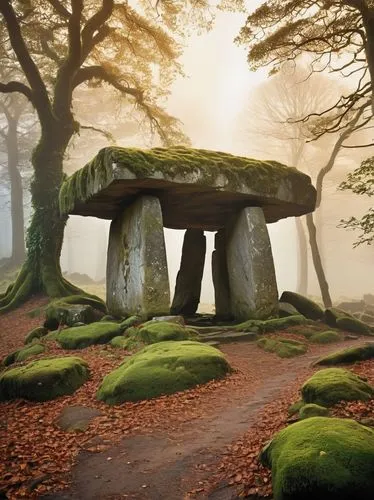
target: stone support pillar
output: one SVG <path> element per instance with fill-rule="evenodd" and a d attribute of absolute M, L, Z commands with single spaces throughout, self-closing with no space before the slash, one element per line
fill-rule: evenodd
<path fill-rule="evenodd" d="M 278 295 L 275 272 L 270 241 L 263 212 L 260 207 L 248 207 L 243 209 L 233 222 L 232 229 L 228 227 L 227 254 L 227 263 L 229 279 L 232 312 L 236 320 L 244 321 L 251 318 L 264 319 L 277 314 L 278 310 Z"/>
<path fill-rule="evenodd" d="M 183 245 L 180 269 L 177 276 L 174 298 L 172 303 L 171 314 L 180 315 L 192 315 L 196 312 L 200 301 L 201 285 L 203 274 L 206 249 L 206 239 L 202 230 L 192 229 L 187 229 L 185 233 Z"/>
<path fill-rule="evenodd" d="M 141 196 L 113 220 L 110 229 L 107 259 L 107 306 L 110 313 L 115 315 L 122 316 L 137 314 L 143 317 L 148 317 L 168 314 L 170 305 L 170 293 L 161 207 L 158 198 L 150 196 Z"/>
<path fill-rule="evenodd" d="M 226 233 L 224 229 L 218 231 L 215 235 L 215 249 L 212 254 L 212 277 L 214 286 L 215 304 L 216 318 L 223 320 L 228 320 L 232 317 L 231 308 L 230 295 L 229 280 L 227 268 L 226 241 Z"/>

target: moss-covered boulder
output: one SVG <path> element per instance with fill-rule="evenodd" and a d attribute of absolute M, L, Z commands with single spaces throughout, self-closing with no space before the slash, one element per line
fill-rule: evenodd
<path fill-rule="evenodd" d="M 307 318 L 314 320 L 322 320 L 324 317 L 324 312 L 322 308 L 316 303 L 310 299 L 294 292 L 288 291 L 284 291 L 280 299 L 280 302 L 285 302 L 290 304 L 296 308 L 298 312 Z"/>
<path fill-rule="evenodd" d="M 16 362 L 20 362 L 25 360 L 33 356 L 40 354 L 45 351 L 44 345 L 35 343 L 33 344 L 17 350 L 11 353 L 5 357 L 2 364 L 5 366 L 8 366 Z"/>
<path fill-rule="evenodd" d="M 318 365 L 331 366 L 335 365 L 352 363 L 365 360 L 372 359 L 374 358 L 374 342 L 369 342 L 362 346 L 354 347 L 341 350 L 319 359 L 315 364 Z"/>
<path fill-rule="evenodd" d="M 221 352 L 213 347 L 193 341 L 167 341 L 148 346 L 130 358 L 105 377 L 97 393 L 98 399 L 110 404 L 118 404 L 128 401 L 137 401 L 154 398 L 166 394 L 171 394 L 188 389 L 207 382 L 213 379 L 219 379 L 230 371 L 230 366 Z"/>
<path fill-rule="evenodd" d="M 4 372 L 0 376 L 0 401 L 12 399 L 23 398 L 35 401 L 43 401 L 50 400 L 63 395 L 71 394 L 85 382 L 89 376 L 89 371 L 87 363 L 82 359 L 75 357 L 63 357 L 61 358 L 53 358 L 38 360 L 21 367 L 14 368 Z"/>
<path fill-rule="evenodd" d="M 336 323 L 339 318 L 346 317 L 350 317 L 351 315 L 341 309 L 333 307 L 329 308 L 327 308 L 324 313 L 324 321 L 331 327 L 335 328 L 338 324 Z"/>
<path fill-rule="evenodd" d="M 110 344 L 111 346 L 115 348 L 119 348 L 123 349 L 127 348 L 128 342 L 129 342 L 129 338 L 127 338 L 122 335 L 121 336 L 117 336 L 111 339 Z"/>
<path fill-rule="evenodd" d="M 280 358 L 289 358 L 304 354 L 307 350 L 307 346 L 300 342 L 288 339 L 284 339 L 280 337 L 276 339 L 274 338 L 263 337 L 257 341 L 257 345 L 265 350 L 265 351 L 270 352 L 277 354 Z"/>
<path fill-rule="evenodd" d="M 174 340 L 176 341 L 187 340 L 195 340 L 198 338 L 198 334 L 193 329 L 187 328 L 177 323 L 151 321 L 142 325 L 138 330 L 138 336 L 140 340 L 146 344 L 151 344 L 159 342 Z"/>
<path fill-rule="evenodd" d="M 351 500 L 355 498 L 362 500 L 369 500 L 373 499 L 374 483 L 374 430 L 363 426 L 352 420 L 320 417 L 314 417 L 303 420 L 291 425 L 279 432 L 263 450 L 260 456 L 261 462 L 272 470 L 273 495 L 275 500 Z"/>
<path fill-rule="evenodd" d="M 351 372 L 340 368 L 329 368 L 318 371 L 302 385 L 301 393 L 303 400 L 307 403 L 314 403 L 323 406 L 329 407 L 341 401 L 363 400 L 363 401 L 371 399 L 374 395 L 374 388 L 359 377 Z"/>
<path fill-rule="evenodd" d="M 338 332 L 330 330 L 329 330 L 321 332 L 315 333 L 309 338 L 310 342 L 318 344 L 327 344 L 341 341 L 342 337 Z"/>
<path fill-rule="evenodd" d="M 364 335 L 374 335 L 371 327 L 365 323 L 356 318 L 352 317 L 341 317 L 336 320 L 336 326 L 340 329 Z"/>
<path fill-rule="evenodd" d="M 299 413 L 299 417 L 301 420 L 304 419 L 319 416 L 323 416 L 325 417 L 329 415 L 329 411 L 326 407 L 311 403 L 307 404 L 305 404 L 300 408 Z"/>
<path fill-rule="evenodd" d="M 304 316 L 297 314 L 299 315 L 287 316 L 289 317 L 276 318 L 263 321 L 261 320 L 249 320 L 245 322 L 238 324 L 233 328 L 237 331 L 245 331 L 259 333 L 267 333 L 279 330 L 283 330 L 294 326 L 303 325 L 308 323 L 308 320 Z"/>
<path fill-rule="evenodd" d="M 138 316 L 130 316 L 121 322 L 121 327 L 122 331 L 126 331 L 128 328 L 139 325 L 142 323 L 142 319 Z"/>
<path fill-rule="evenodd" d="M 65 349 L 82 349 L 95 344 L 104 344 L 109 342 L 114 337 L 121 335 L 121 328 L 118 323 L 108 322 L 100 322 L 102 321 L 78 327 L 64 329 L 56 337 L 57 342 Z"/>
<path fill-rule="evenodd" d="M 73 326 L 76 323 L 80 323 L 88 324 L 101 319 L 101 317 L 106 313 L 106 305 L 98 298 L 87 297 L 82 295 L 73 295 L 52 301 L 48 306 L 45 313 L 46 315 L 44 326 L 50 330 L 55 330 L 61 325 Z"/>
<path fill-rule="evenodd" d="M 279 302 L 279 315 L 282 319 L 282 317 L 294 316 L 299 314 L 296 308 L 292 305 L 286 302 Z"/>
<path fill-rule="evenodd" d="M 44 327 L 37 327 L 32 330 L 26 335 L 24 343 L 28 344 L 32 342 L 36 339 L 39 339 L 43 337 L 48 334 L 48 329 Z"/>

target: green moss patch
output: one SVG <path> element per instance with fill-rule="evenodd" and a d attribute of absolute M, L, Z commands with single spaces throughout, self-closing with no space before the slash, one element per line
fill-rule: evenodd
<path fill-rule="evenodd" d="M 324 321 L 331 327 L 336 327 L 337 325 L 337 319 L 344 317 L 351 317 L 351 315 L 341 309 L 333 307 L 329 308 L 327 308 L 324 313 Z"/>
<path fill-rule="evenodd" d="M 207 382 L 213 379 L 219 379 L 230 371 L 230 366 L 221 352 L 213 347 L 193 341 L 167 341 L 148 346 L 133 356 L 105 377 L 97 393 L 98 399 L 110 404 L 118 404 L 128 401 L 136 401 L 154 398 L 166 394 L 171 394 L 188 389 Z"/>
<path fill-rule="evenodd" d="M 307 346 L 300 342 L 288 339 L 284 339 L 280 337 L 276 339 L 272 338 L 263 337 L 257 341 L 257 345 L 265 350 L 265 351 L 270 352 L 277 354 L 280 358 L 289 358 L 304 354 L 307 350 Z"/>
<path fill-rule="evenodd" d="M 45 351 L 45 347 L 41 344 L 33 344 L 26 347 L 17 350 L 11 353 L 5 357 L 2 364 L 5 366 L 8 366 L 16 362 L 20 362 L 25 360 L 33 356 L 40 354 Z"/>
<path fill-rule="evenodd" d="M 323 416 L 325 417 L 329 415 L 329 411 L 326 407 L 311 403 L 307 404 L 305 404 L 300 408 L 299 413 L 299 417 L 300 419 L 304 419 L 319 416 Z"/>
<path fill-rule="evenodd" d="M 298 312 L 307 318 L 314 320 L 320 320 L 324 318 L 324 312 L 322 308 L 316 303 L 310 299 L 294 292 L 288 291 L 284 291 L 280 299 L 280 302 L 285 302 L 290 304 L 296 308 Z"/>
<path fill-rule="evenodd" d="M 245 331 L 263 333 L 267 333 L 275 331 L 287 329 L 293 326 L 298 325 L 303 325 L 309 322 L 304 316 L 300 315 L 295 315 L 281 318 L 276 318 L 264 321 L 260 320 L 249 320 L 245 322 L 238 324 L 233 328 L 237 331 Z"/>
<path fill-rule="evenodd" d="M 332 366 L 333 365 L 353 363 L 359 361 L 367 360 L 374 358 L 374 342 L 369 342 L 362 346 L 353 347 L 341 350 L 320 359 L 315 363 L 318 365 Z"/>
<path fill-rule="evenodd" d="M 138 316 L 130 316 L 121 322 L 121 327 L 122 331 L 124 331 L 131 327 L 139 325 L 142 321 L 140 317 Z"/>
<path fill-rule="evenodd" d="M 150 321 L 141 326 L 138 331 L 138 336 L 140 340 L 146 344 L 151 344 L 159 342 L 174 340 L 176 341 L 185 340 L 195 340 L 198 338 L 198 334 L 193 329 L 187 328 L 177 323 Z"/>
<path fill-rule="evenodd" d="M 24 366 L 11 369 L 5 372 L 0 375 L 0 401 L 5 400 L 23 398 L 35 401 L 43 401 L 50 400 L 63 395 L 71 394 L 87 380 L 89 376 L 89 371 L 87 363 L 82 359 L 75 357 L 64 357 L 62 358 L 52 358 L 35 361 Z"/>
<path fill-rule="evenodd" d="M 121 335 L 121 328 L 119 324 L 111 322 L 103 322 L 91 323 L 93 324 L 72 328 L 68 328 L 61 331 L 56 338 L 57 342 L 65 349 L 82 349 L 95 344 L 104 344 L 109 342 L 114 337 Z"/>
<path fill-rule="evenodd" d="M 263 450 L 260 457 L 261 462 L 272 470 L 273 494 L 275 500 L 351 500 L 355 498 L 362 500 L 369 500 L 373 498 L 374 484 L 374 430 L 363 426 L 352 420 L 335 418 L 313 417 L 301 421 L 291 425 L 279 432 Z"/>
<path fill-rule="evenodd" d="M 327 368 L 317 372 L 303 384 L 301 391 L 303 400 L 307 403 L 314 403 L 323 406 L 329 407 L 341 401 L 364 400 L 370 400 L 374 395 L 374 388 L 359 377 L 351 372 L 340 368 Z"/>
<path fill-rule="evenodd" d="M 369 325 L 353 317 L 341 317 L 336 320 L 336 324 L 338 328 L 352 332 L 364 335 L 374 335 L 374 333 Z"/>
<path fill-rule="evenodd" d="M 44 327 L 38 327 L 32 330 L 26 335 L 24 343 L 27 344 L 31 343 L 32 342 L 36 339 L 39 339 L 43 337 L 48 334 L 48 329 Z"/>
<path fill-rule="evenodd" d="M 121 335 L 122 336 L 117 336 L 111 339 L 110 344 L 112 347 L 125 349 L 127 346 L 129 339 Z"/>
<path fill-rule="evenodd" d="M 50 330 L 57 329 L 59 325 L 63 325 L 72 326 L 76 323 L 83 323 L 88 324 L 100 319 L 106 311 L 106 306 L 100 299 L 82 295 L 71 295 L 52 301 L 47 307 L 45 312 L 46 316 L 44 326 Z"/>
<path fill-rule="evenodd" d="M 315 333 L 309 338 L 310 342 L 320 344 L 327 344 L 341 341 L 342 339 L 341 335 L 337 332 L 328 330 L 323 332 Z"/>

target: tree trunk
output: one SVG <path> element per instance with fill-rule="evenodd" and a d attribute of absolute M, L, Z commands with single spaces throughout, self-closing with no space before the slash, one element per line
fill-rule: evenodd
<path fill-rule="evenodd" d="M 298 240 L 298 271 L 297 292 L 303 295 L 307 295 L 308 281 L 308 248 L 307 241 L 301 218 L 295 217 Z"/>
<path fill-rule="evenodd" d="M 316 229 L 313 218 L 313 214 L 309 212 L 306 216 L 307 225 L 309 234 L 309 238 L 313 261 L 319 284 L 324 305 L 326 308 L 332 306 L 332 303 L 329 291 L 329 287 L 326 279 L 322 263 L 317 242 Z"/>
<path fill-rule="evenodd" d="M 12 232 L 12 252 L 10 260 L 12 265 L 19 265 L 25 260 L 25 245 L 24 222 L 23 199 L 23 192 L 22 179 L 18 168 L 19 158 L 17 127 L 18 123 L 18 119 L 8 119 L 8 130 L 6 140 L 8 159 L 8 171 L 10 180 L 11 196 L 11 210 Z"/>

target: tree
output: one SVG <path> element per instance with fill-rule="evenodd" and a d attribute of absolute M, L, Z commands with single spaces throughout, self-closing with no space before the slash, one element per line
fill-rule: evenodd
<path fill-rule="evenodd" d="M 181 50 L 178 44 L 189 21 L 203 25 L 209 3 L 202 0 L 175 3 L 164 0 L 157 0 L 153 6 L 148 0 L 138 1 L 138 11 L 126 2 L 116 3 L 112 0 L 71 0 L 67 2 L 59 0 L 1 0 L 0 5 L 3 60 L 14 54 L 26 81 L 13 80 L 0 83 L 0 93 L 22 93 L 36 109 L 41 129 L 41 136 L 32 156 L 34 175 L 31 186 L 32 203 L 34 212 L 27 236 L 27 258 L 15 283 L 0 300 L 0 312 L 15 307 L 31 293 L 42 291 L 53 298 L 81 291 L 62 278 L 59 260 L 66 219 L 60 217 L 58 206 L 58 193 L 63 177 L 63 158 L 70 141 L 79 128 L 72 109 L 75 90 L 82 85 L 99 84 L 111 86 L 128 99 L 132 100 L 164 142 L 179 142 L 183 140 L 178 121 L 168 115 L 157 103 L 166 97 L 171 82 L 180 69 L 177 60 Z"/>

